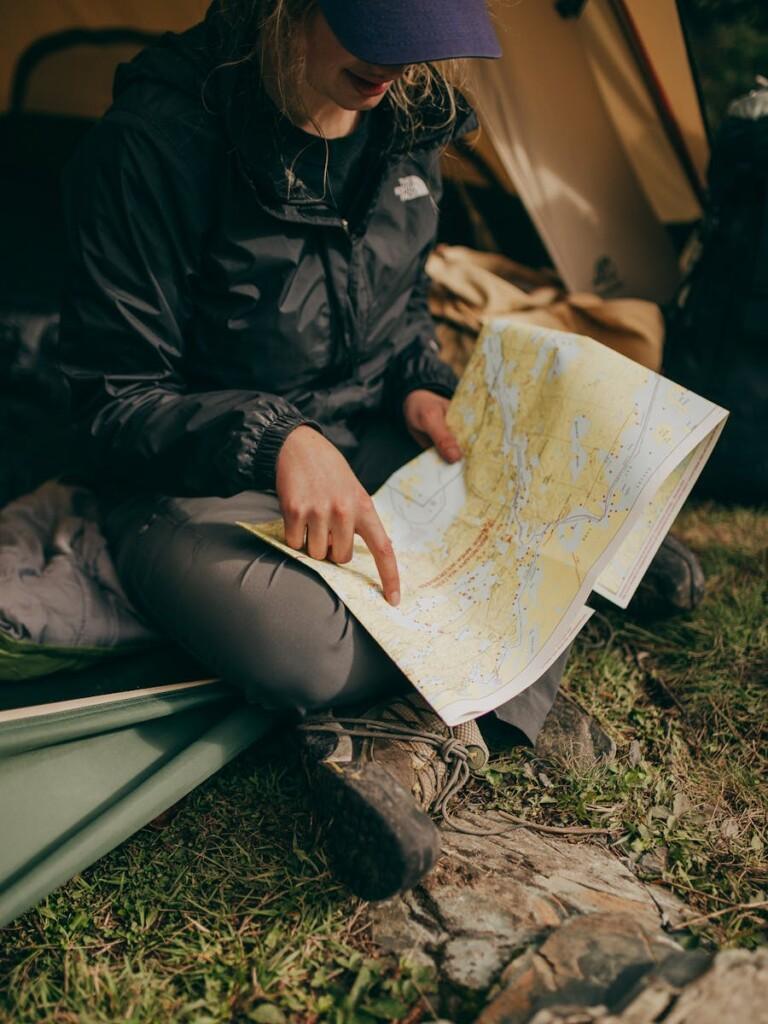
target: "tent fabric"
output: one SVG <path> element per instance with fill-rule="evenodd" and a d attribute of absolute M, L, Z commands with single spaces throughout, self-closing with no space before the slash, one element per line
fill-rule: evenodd
<path fill-rule="evenodd" d="M 137 43 L 122 42 L 105 45 L 82 43 L 51 52 L 40 59 L 32 70 L 24 92 L 22 110 L 40 113 L 54 113 L 65 116 L 96 119 L 102 116 L 111 104 L 114 73 L 117 64 L 131 60 L 142 47 Z M 61 88 L 61 82 L 73 83 L 66 89 Z"/>
<path fill-rule="evenodd" d="M 689 57 L 684 31 L 679 12 L 679 0 L 623 0 L 635 23 L 644 46 L 652 62 L 654 71 L 681 132 L 701 184 L 706 185 L 710 151 L 708 133 Z"/>
<path fill-rule="evenodd" d="M 202 18 L 208 5 L 206 0 L 178 0 L 148 3 L 144 0 L 38 0 L 25 0 L 25 3 L 6 3 L 0 13 L 0 111 L 8 108 L 11 96 L 11 84 L 18 59 L 25 49 L 44 36 L 75 28 L 132 28 L 154 33 L 168 31 L 182 31 Z M 66 80 L 66 88 L 60 81 L 58 94 L 49 94 L 46 108 L 38 112 L 59 113 L 64 105 L 69 113 L 77 97 L 82 101 L 84 114 L 93 101 L 86 91 L 89 82 L 80 80 L 78 74 L 70 74 Z M 112 63 L 108 79 L 110 88 L 114 67 Z"/>
<path fill-rule="evenodd" d="M 5 925 L 151 821 L 270 730 L 276 718 L 252 706 L 221 684 L 209 683 L 168 693 L 116 698 L 86 709 L 55 706 L 32 715 L 0 711 L 0 819 L 3 823 L 3 842 L 0 846 L 0 925 Z"/>
<path fill-rule="evenodd" d="M 472 79 L 481 121 L 526 206 L 569 291 L 593 291 L 606 297 L 631 296 L 665 303 L 672 295 L 680 279 L 673 247 L 640 186 L 620 138 L 609 116 L 578 29 L 571 20 L 562 19 L 550 3 L 522 2 L 512 8 L 502 36 L 503 58 L 476 66 Z"/>
<path fill-rule="evenodd" d="M 182 713 L 191 708 L 232 698 L 233 691 L 216 680 L 193 680 L 183 683 L 142 687 L 136 690 L 98 696 L 58 701 L 8 710 L 0 712 L 0 758 L 6 759 L 24 753 L 146 722 L 159 717 Z"/>
<path fill-rule="evenodd" d="M 609 0 L 590 0 L 579 23 L 579 29 L 596 83 L 636 176 L 658 219 L 663 222 L 689 222 L 699 219 L 703 211 L 677 157 L 638 67 L 620 29 Z M 654 57 L 673 70 L 677 61 L 684 70 L 688 64 L 678 16 L 674 5 L 663 0 L 665 33 L 654 49 Z M 685 142 L 700 155 L 704 131 L 702 121 L 695 128 L 688 114 L 685 121 Z M 677 74 L 674 83 L 676 96 L 682 93 L 686 78 Z M 659 19 L 646 19 L 651 30 Z M 689 70 L 686 81 L 693 87 Z"/>

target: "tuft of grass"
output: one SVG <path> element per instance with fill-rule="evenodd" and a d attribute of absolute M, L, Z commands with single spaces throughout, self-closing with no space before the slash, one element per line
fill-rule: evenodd
<path fill-rule="evenodd" d="M 166 1024 L 212 1024 L 255 1021 L 259 1024 L 364 1024 L 397 1019 L 411 1024 L 435 1018 L 431 1003 L 434 981 L 423 968 L 380 956 L 369 940 L 364 905 L 347 895 L 328 873 L 304 780 L 283 736 L 247 753 L 188 797 L 163 829 L 146 828 L 5 930 L 0 941 L 0 1021 L 4 1024 Z M 753 946 L 766 939 L 766 913 L 743 906 L 768 899 L 767 828 L 768 617 L 766 613 L 768 513 L 699 503 L 684 510 L 674 530 L 700 554 L 708 577 L 707 595 L 697 612 L 671 620 L 640 623 L 615 608 L 599 612 L 579 638 L 569 665 L 566 688 L 611 731 L 620 749 L 615 763 L 581 773 L 566 765 L 540 765 L 527 748 L 517 748 L 496 757 L 471 796 L 540 822 L 612 828 L 618 849 L 644 874 L 672 887 L 698 915 L 713 915 L 691 930 L 690 943 Z"/>

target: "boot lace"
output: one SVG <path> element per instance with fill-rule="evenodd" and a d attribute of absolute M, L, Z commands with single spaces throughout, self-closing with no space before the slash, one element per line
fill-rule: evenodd
<path fill-rule="evenodd" d="M 495 812 L 509 824 L 498 827 L 483 826 L 458 818 L 447 806 L 466 785 L 473 773 L 470 764 L 471 755 L 468 746 L 456 736 L 451 726 L 447 735 L 395 721 L 360 717 L 335 717 L 326 721 L 301 722 L 296 728 L 305 732 L 318 732 L 372 739 L 385 738 L 410 744 L 422 743 L 435 750 L 448 769 L 443 779 L 438 784 L 436 794 L 430 806 L 431 813 L 442 820 L 445 826 L 459 833 L 483 837 L 502 836 L 521 827 L 551 835 L 577 837 L 610 836 L 614 834 L 612 829 L 575 826 L 556 826 L 546 825 L 513 815 L 500 809 Z"/>
<path fill-rule="evenodd" d="M 444 778 L 438 782 L 436 793 L 430 805 L 430 812 L 441 819 L 449 827 L 457 831 L 473 834 L 495 834 L 484 830 L 478 832 L 459 821 L 449 808 L 449 804 L 466 785 L 472 774 L 470 764 L 471 754 L 467 745 L 457 737 L 451 727 L 447 735 L 410 725 L 401 722 L 363 717 L 340 717 L 327 720 L 301 723 L 297 728 L 306 732 L 322 732 L 371 739 L 384 738 L 409 744 L 420 743 L 434 749 L 447 768 Z"/>

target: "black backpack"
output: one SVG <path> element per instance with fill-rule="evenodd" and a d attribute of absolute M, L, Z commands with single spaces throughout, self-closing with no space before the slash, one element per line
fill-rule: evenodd
<path fill-rule="evenodd" d="M 731 104 L 714 143 L 709 170 L 709 200 L 699 239 L 700 250 L 670 312 L 664 372 L 672 379 L 727 408 L 731 414 L 720 439 L 702 475 L 697 491 L 723 500 L 755 502 L 768 499 L 768 87 L 761 87 Z"/>

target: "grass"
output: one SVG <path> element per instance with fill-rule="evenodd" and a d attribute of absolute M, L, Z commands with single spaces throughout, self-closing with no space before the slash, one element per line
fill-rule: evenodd
<path fill-rule="evenodd" d="M 364 905 L 346 895 L 331 879 L 321 853 L 309 798 L 295 762 L 280 738 L 248 753 L 188 797 L 167 827 L 145 829 L 5 930 L 0 950 L 0 1021 L 10 1024 L 105 1024 L 123 1020 L 145 1024 L 226 1022 L 368 1024 L 380 1020 L 429 1020 L 431 980 L 424 971 L 377 955 L 368 937 Z M 541 822 L 609 826 L 639 871 L 673 888 L 703 920 L 681 936 L 690 944 L 753 947 L 766 939 L 766 912 L 744 906 L 768 900 L 766 789 L 768 700 L 768 623 L 766 613 L 768 513 L 699 504 L 685 509 L 675 529 L 702 557 L 709 581 L 706 599 L 694 614 L 667 621 L 638 623 L 617 610 L 601 610 L 581 636 L 568 668 L 567 688 L 604 723 L 619 745 L 615 764 L 583 774 L 562 765 L 542 767 L 525 748 L 496 757 L 476 791 L 484 799 Z"/>
<path fill-rule="evenodd" d="M 684 898 L 696 915 L 718 915 L 693 930 L 692 942 L 721 946 L 754 946 L 766 940 L 766 912 L 740 908 L 768 900 L 768 795 L 765 784 L 768 768 L 768 514 L 700 505 L 683 512 L 674 531 L 700 553 L 708 578 L 707 596 L 695 614 L 661 622 L 639 624 L 613 608 L 602 612 L 587 626 L 568 668 L 568 689 L 604 724 L 618 743 L 619 755 L 614 764 L 583 774 L 564 766 L 546 768 L 546 785 L 539 784 L 528 752 L 516 751 L 493 766 L 491 780 L 499 795 L 499 803 L 531 818 L 612 828 L 619 834 L 618 844 L 644 874 L 661 880 Z"/>

